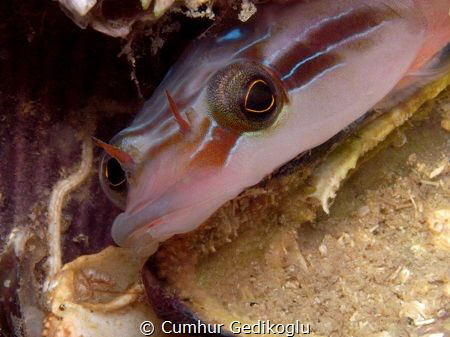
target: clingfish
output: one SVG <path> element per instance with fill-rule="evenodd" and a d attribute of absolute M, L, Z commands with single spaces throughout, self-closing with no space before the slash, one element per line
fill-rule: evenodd
<path fill-rule="evenodd" d="M 226 18 L 214 25 L 195 41 L 172 68 L 130 125 L 114 137 L 109 144 L 98 142 L 107 152 L 102 161 L 100 173 L 103 187 L 114 202 L 125 210 L 114 220 L 112 235 L 118 245 L 140 247 L 154 245 L 176 234 L 189 232 L 198 227 L 222 205 L 300 154 L 323 143 L 357 120 L 377 104 L 390 99 L 416 83 L 448 70 L 450 55 L 450 0 L 316 0 L 312 1 L 290 0 L 273 0 L 259 6 L 257 12 L 245 22 Z"/>

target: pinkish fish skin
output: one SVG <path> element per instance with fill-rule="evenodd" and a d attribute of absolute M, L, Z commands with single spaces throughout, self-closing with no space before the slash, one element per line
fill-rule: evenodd
<path fill-rule="evenodd" d="M 426 67 L 432 58 L 450 42 L 450 0 L 386 1 L 363 0 L 359 1 L 341 0 L 289 1 L 278 0 L 259 6 L 256 14 L 244 23 L 234 20 L 224 20 L 195 41 L 170 71 L 131 125 L 112 139 L 112 144 L 133 158 L 133 168 L 126 167 L 128 178 L 128 194 L 124 212 L 116 218 L 111 232 L 118 245 L 137 246 L 160 242 L 174 235 L 194 230 L 225 202 L 233 198 L 246 188 L 255 184 L 279 167 L 299 154 L 324 142 L 361 116 L 393 91 L 405 77 Z M 271 114 L 263 115 L 268 121 L 261 122 L 247 111 L 250 83 L 239 83 L 239 71 L 243 78 L 264 78 L 259 84 L 271 99 L 252 98 L 257 106 L 266 104 Z M 189 124 L 188 133 L 179 125 L 181 115 Z M 166 98 L 166 90 L 173 99 L 172 109 Z M 179 117 L 172 115 L 174 108 Z"/>

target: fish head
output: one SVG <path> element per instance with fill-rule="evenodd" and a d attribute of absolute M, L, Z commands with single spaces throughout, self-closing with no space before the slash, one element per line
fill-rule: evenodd
<path fill-rule="evenodd" d="M 117 206 L 124 208 L 124 212 L 117 217 L 113 225 L 112 234 L 115 241 L 122 246 L 140 246 L 164 240 L 176 234 L 192 231 L 208 218 L 217 208 L 241 192 L 244 187 L 257 183 L 266 173 L 263 165 L 258 165 L 257 154 L 253 141 L 278 125 L 287 101 L 286 90 L 276 74 L 270 68 L 255 60 L 240 58 L 199 70 L 193 69 L 192 75 L 183 71 L 181 77 L 173 76 L 143 108 L 146 114 L 137 118 L 130 127 L 123 130 L 111 140 L 102 161 L 100 173 L 103 188 Z"/>

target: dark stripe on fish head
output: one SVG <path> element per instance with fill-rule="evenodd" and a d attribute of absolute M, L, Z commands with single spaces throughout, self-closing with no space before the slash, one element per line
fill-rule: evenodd
<path fill-rule="evenodd" d="M 374 32 L 383 24 L 384 20 L 393 16 L 391 11 L 382 11 L 378 9 L 366 8 L 359 8 L 324 19 L 306 30 L 306 37 L 279 52 L 277 56 L 267 64 L 279 72 L 281 79 L 289 90 L 298 89 L 307 85 L 326 73 L 344 64 L 345 59 L 340 51 L 344 48 L 368 48 Z"/>

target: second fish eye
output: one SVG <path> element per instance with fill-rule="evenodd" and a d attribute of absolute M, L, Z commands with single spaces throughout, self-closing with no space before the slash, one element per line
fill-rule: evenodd
<path fill-rule="evenodd" d="M 111 157 L 107 160 L 104 174 L 109 184 L 112 189 L 121 189 L 126 183 L 126 173 L 125 173 L 117 159 Z"/>
<path fill-rule="evenodd" d="M 128 189 L 128 185 L 127 174 L 122 167 L 120 163 L 116 158 L 112 157 L 107 154 L 104 154 L 101 163 L 99 172 L 100 182 L 103 190 L 109 199 L 117 206 L 124 210 L 126 201 Z"/>

